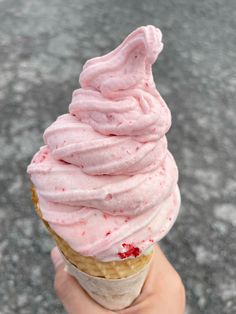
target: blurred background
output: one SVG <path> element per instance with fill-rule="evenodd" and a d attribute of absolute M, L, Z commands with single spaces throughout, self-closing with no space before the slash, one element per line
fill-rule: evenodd
<path fill-rule="evenodd" d="M 164 49 L 153 69 L 157 87 L 172 111 L 173 125 L 168 135 L 169 147 L 174 155 L 179 168 L 182 203 L 181 214 L 170 234 L 162 241 L 163 249 L 182 277 L 187 291 L 187 314 L 231 314 L 236 313 L 236 177 L 236 107 L 235 103 L 236 79 L 235 67 L 236 59 L 236 0 L 175 0 L 158 1 L 154 0 L 50 0 L 0 0 L 0 170 L 0 314 L 28 314 L 65 313 L 53 290 L 54 273 L 49 256 L 53 243 L 34 212 L 30 194 L 30 183 L 26 173 L 26 168 L 32 156 L 43 143 L 42 136 L 44 129 L 60 115 L 68 111 L 72 91 L 78 87 L 78 79 L 83 63 L 89 58 L 104 54 L 117 46 L 129 32 L 142 25 L 153 24 L 163 31 Z"/>

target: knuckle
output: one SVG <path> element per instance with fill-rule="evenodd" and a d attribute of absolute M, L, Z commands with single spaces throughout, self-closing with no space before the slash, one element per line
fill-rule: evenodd
<path fill-rule="evenodd" d="M 54 283 L 54 287 L 55 291 L 59 298 L 64 298 L 68 290 L 67 283 L 67 277 L 65 272 L 57 272 L 55 278 Z"/>
<path fill-rule="evenodd" d="M 185 288 L 182 280 L 178 273 L 176 273 L 176 275 L 174 285 L 174 293 L 177 298 L 180 310 L 184 312 L 186 301 L 186 299 Z"/>
<path fill-rule="evenodd" d="M 176 293 L 180 296 L 185 298 L 185 288 L 182 280 L 179 274 L 177 273 L 176 273 L 173 284 L 173 289 L 174 287 L 175 293 Z"/>

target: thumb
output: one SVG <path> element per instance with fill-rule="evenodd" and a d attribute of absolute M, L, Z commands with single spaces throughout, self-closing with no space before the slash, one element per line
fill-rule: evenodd
<path fill-rule="evenodd" d="M 58 297 L 62 303 L 65 309 L 68 314 L 83 314 L 85 309 L 87 314 L 94 314 L 92 313 L 104 314 L 113 313 L 108 311 L 99 305 L 91 299 L 88 295 L 81 287 L 74 277 L 65 271 L 65 264 L 61 253 L 57 247 L 53 247 L 55 248 L 51 252 L 51 258 L 56 272 L 55 276 L 54 285 L 55 290 Z"/>

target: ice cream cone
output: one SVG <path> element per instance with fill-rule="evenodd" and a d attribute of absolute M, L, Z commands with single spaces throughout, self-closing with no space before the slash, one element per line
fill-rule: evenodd
<path fill-rule="evenodd" d="M 100 304 L 109 309 L 114 310 L 119 310 L 130 305 L 139 294 L 141 290 L 148 272 L 149 265 L 152 257 L 152 252 L 147 255 L 142 255 L 138 257 L 119 261 L 103 262 L 89 256 L 84 256 L 73 250 L 50 226 L 47 221 L 44 220 L 39 206 L 37 194 L 33 186 L 32 191 L 32 199 L 37 213 L 53 238 L 64 257 L 67 271 L 75 277 L 90 296 Z"/>
<path fill-rule="evenodd" d="M 142 269 L 130 276 L 124 278 L 116 279 L 108 279 L 99 277 L 91 276 L 86 273 L 82 272 L 71 264 L 66 261 L 66 270 L 78 280 L 80 284 L 84 289 L 96 302 L 100 304 L 104 307 L 110 310 L 120 310 L 130 306 L 140 293 L 148 273 L 150 263 L 145 264 Z"/>
<path fill-rule="evenodd" d="M 178 186 L 178 170 L 174 159 L 168 149 L 166 135 L 171 125 L 171 113 L 155 86 L 152 73 L 152 67 L 163 47 L 161 31 L 154 26 L 148 25 L 136 29 L 116 48 L 106 55 L 94 58 L 86 62 L 80 75 L 80 87 L 73 92 L 69 112 L 57 118 L 44 132 L 44 145 L 36 153 L 27 169 L 33 184 L 33 200 L 38 214 L 57 244 L 65 260 L 67 271 L 77 278 L 81 285 L 97 302 L 109 309 L 118 310 L 129 306 L 140 293 L 147 274 L 151 259 L 152 246 L 166 235 L 175 222 L 180 206 L 180 196 Z"/>

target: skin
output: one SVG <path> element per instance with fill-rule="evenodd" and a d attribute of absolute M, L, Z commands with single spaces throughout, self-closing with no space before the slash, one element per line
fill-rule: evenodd
<path fill-rule="evenodd" d="M 65 265 L 57 247 L 54 248 L 51 253 L 51 257 L 55 268 L 55 276 L 54 287 L 58 297 L 62 303 L 65 309 L 68 314 L 82 314 L 86 308 L 86 314 L 110 314 L 114 313 L 125 314 L 183 314 L 185 311 L 185 290 L 181 278 L 173 267 L 169 262 L 159 247 L 155 246 L 154 255 L 148 276 L 140 295 L 130 307 L 116 312 L 104 309 L 90 298 L 75 279 L 64 270 Z"/>

